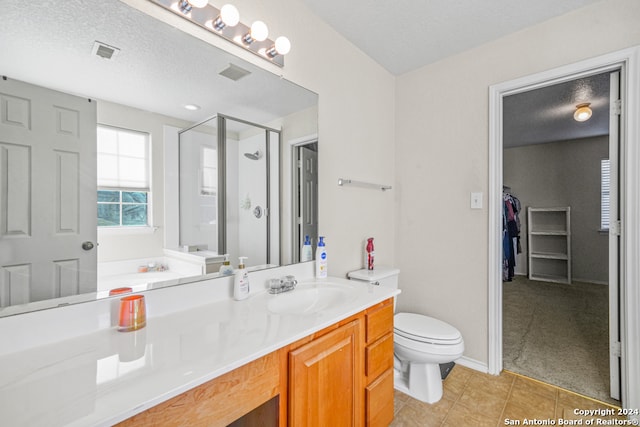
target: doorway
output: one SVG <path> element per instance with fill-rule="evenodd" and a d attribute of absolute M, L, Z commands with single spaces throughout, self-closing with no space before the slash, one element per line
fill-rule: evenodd
<path fill-rule="evenodd" d="M 301 261 L 302 247 L 308 236 L 311 247 L 317 246 L 318 228 L 318 144 L 317 137 L 311 136 L 298 141 L 292 145 L 293 175 L 292 173 L 293 205 L 294 230 L 293 237 L 293 259 L 296 263 Z"/>
<path fill-rule="evenodd" d="M 634 285 L 638 279 L 640 272 L 634 261 L 640 255 L 637 243 L 640 235 L 637 184 L 637 170 L 640 166 L 640 154 L 635 148 L 640 138 L 640 132 L 635 114 L 640 106 L 638 67 L 639 49 L 635 48 L 621 51 L 496 85 L 490 87 L 489 218 L 489 340 L 489 356 L 488 371 L 492 374 L 499 374 L 503 368 L 503 351 L 502 328 L 503 324 L 502 297 L 502 243 L 501 239 L 503 202 L 502 194 L 503 140 L 503 98 L 509 95 L 587 76 L 620 69 L 622 102 L 620 121 L 620 191 L 620 222 L 611 235 L 620 243 L 608 247 L 619 248 L 619 264 L 609 271 L 619 273 L 620 293 L 619 298 L 610 298 L 610 301 L 619 301 L 620 312 L 619 316 L 620 340 L 610 344 L 610 351 L 614 356 L 619 354 L 617 366 L 620 372 L 621 400 L 623 407 L 640 403 L 640 391 L 637 386 L 640 376 L 639 368 L 640 350 L 638 339 L 640 317 L 636 307 L 640 293 Z M 614 233 L 619 228 L 623 229 L 623 233 Z"/>
<path fill-rule="evenodd" d="M 607 71 L 503 97 L 503 194 L 506 206 L 510 207 L 505 229 L 505 270 L 503 276 L 503 364 L 505 369 L 564 388 L 595 399 L 615 404 L 619 398 L 619 381 L 615 391 L 610 390 L 609 335 L 609 211 L 618 211 L 609 204 L 618 198 L 610 195 L 609 188 L 617 188 L 617 173 L 603 173 L 603 165 L 610 163 L 610 123 L 616 116 L 610 114 L 611 94 L 610 85 L 617 84 L 619 71 Z M 589 104 L 591 117 L 580 122 L 573 116 L 577 106 Z M 617 100 L 617 90 L 612 95 Z"/>

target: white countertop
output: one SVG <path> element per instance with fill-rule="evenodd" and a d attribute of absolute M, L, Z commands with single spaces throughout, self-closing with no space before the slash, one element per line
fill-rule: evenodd
<path fill-rule="evenodd" d="M 112 425 L 308 335 L 313 333 L 399 293 L 395 290 L 339 278 L 330 278 L 321 283 L 301 283 L 294 292 L 315 286 L 343 286 L 349 290 L 349 298 L 342 298 L 338 304 L 311 314 L 276 314 L 268 309 L 269 302 L 288 294 L 272 295 L 263 290 L 255 292 L 245 301 L 234 301 L 227 298 L 176 311 L 154 316 L 153 298 L 147 298 L 148 319 L 146 328 L 135 332 L 121 333 L 113 327 L 101 328 L 93 332 L 0 355 L 0 424 L 15 426 L 79 426 Z M 0 340 L 17 336 L 0 334 Z M 174 302 L 176 292 L 187 292 L 188 284 L 183 291 L 173 290 Z"/>

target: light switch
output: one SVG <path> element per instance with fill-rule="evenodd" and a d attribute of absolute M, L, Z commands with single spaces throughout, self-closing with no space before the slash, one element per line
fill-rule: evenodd
<path fill-rule="evenodd" d="M 481 192 L 472 192 L 471 195 L 471 209 L 482 209 L 483 201 L 483 193 Z"/>

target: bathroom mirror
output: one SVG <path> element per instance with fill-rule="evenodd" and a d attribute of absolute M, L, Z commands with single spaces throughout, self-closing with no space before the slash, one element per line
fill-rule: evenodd
<path fill-rule="evenodd" d="M 177 169 L 177 136 L 181 130 L 220 114 L 279 130 L 279 168 L 272 175 L 279 183 L 277 234 L 272 240 L 280 240 L 278 263 L 264 265 L 284 265 L 299 259 L 295 249 L 300 232 L 294 228 L 293 186 L 297 179 L 293 164 L 302 142 L 317 148 L 317 94 L 311 92 L 118 1 L 72 0 L 61 2 L 35 0 L 28 4 L 8 3 L 0 11 L 0 74 L 4 85 L 0 85 L 0 183 L 18 179 L 23 185 L 0 196 L 0 317 L 108 296 L 108 291 L 84 286 L 82 276 L 92 269 L 70 255 L 61 255 L 61 245 L 46 237 L 51 234 L 75 235 L 72 246 L 84 256 L 94 257 L 99 273 L 102 265 L 109 269 L 109 281 L 121 271 L 126 278 L 122 285 L 144 284 L 146 289 L 201 280 L 206 270 L 180 275 L 167 268 L 167 250 L 180 251 L 177 221 L 179 214 Z M 100 128 L 98 138 L 113 134 L 128 149 L 136 145 L 132 141 L 141 135 L 149 142 L 141 149 L 147 156 L 146 184 L 136 187 L 124 186 L 124 190 L 98 183 L 99 193 L 83 190 L 94 172 L 78 165 L 71 149 L 55 148 L 59 178 L 39 180 L 46 169 L 23 155 L 31 149 L 16 142 L 14 128 L 36 126 L 29 115 L 32 108 L 31 93 L 20 92 L 23 81 L 29 87 L 89 105 L 87 113 Z M 59 213 L 68 208 L 71 221 L 38 239 L 37 250 L 56 265 L 43 269 L 15 257 L 16 252 L 31 253 L 37 249 L 21 247 L 17 242 L 29 240 L 41 226 L 43 219 Z M 77 133 L 83 137 L 88 133 L 78 119 L 83 114 L 54 100 L 58 133 Z M 213 191 L 211 175 L 202 170 L 212 166 L 210 153 L 203 155 L 197 168 L 203 194 Z M 28 288 L 34 270 L 51 279 L 45 292 Z M 56 202 L 34 205 L 25 195 L 39 192 L 54 193 Z M 102 212 L 97 221 L 104 227 L 88 227 L 92 232 L 86 236 L 78 231 L 86 219 L 94 220 L 96 211 Z M 68 194 L 93 193 L 88 202 L 71 202 Z M 10 212 L 9 204 L 18 199 L 23 209 Z M 110 152 L 99 149 L 88 156 L 108 156 Z M 153 275 L 165 279 L 146 287 Z M 137 226 L 113 226 L 115 220 Z M 91 137 L 88 146 L 96 143 L 96 134 Z M 63 208 L 51 210 L 57 202 Z M 234 138 L 244 132 L 237 128 Z M 148 276 L 138 277 L 140 270 Z"/>

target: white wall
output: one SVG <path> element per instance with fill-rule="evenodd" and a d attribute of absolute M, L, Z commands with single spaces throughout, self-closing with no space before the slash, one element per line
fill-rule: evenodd
<path fill-rule="evenodd" d="M 521 221 L 521 244 L 523 252 L 516 257 L 516 274 L 527 275 L 527 207 L 548 207 L 571 206 L 571 233 L 572 273 L 573 281 L 600 283 L 606 284 L 608 280 L 608 233 L 599 231 L 601 197 L 600 190 L 600 161 L 608 157 L 608 135 L 592 138 L 532 145 L 505 149 L 503 159 L 503 179 L 506 185 L 510 186 L 512 194 L 518 197 L 522 204 Z"/>
<path fill-rule="evenodd" d="M 486 205 L 480 210 L 470 210 L 470 192 L 482 191 L 486 198 L 488 189 L 489 113 L 488 87 L 492 85 L 640 44 L 640 3 L 636 0 L 605 0 L 406 74 L 396 79 L 396 139 L 395 163 L 397 191 L 395 245 L 396 264 L 402 271 L 400 286 L 404 289 L 398 300 L 398 309 L 433 315 L 451 323 L 460 329 L 465 339 L 465 355 L 482 363 L 488 361 L 488 213 Z"/>

